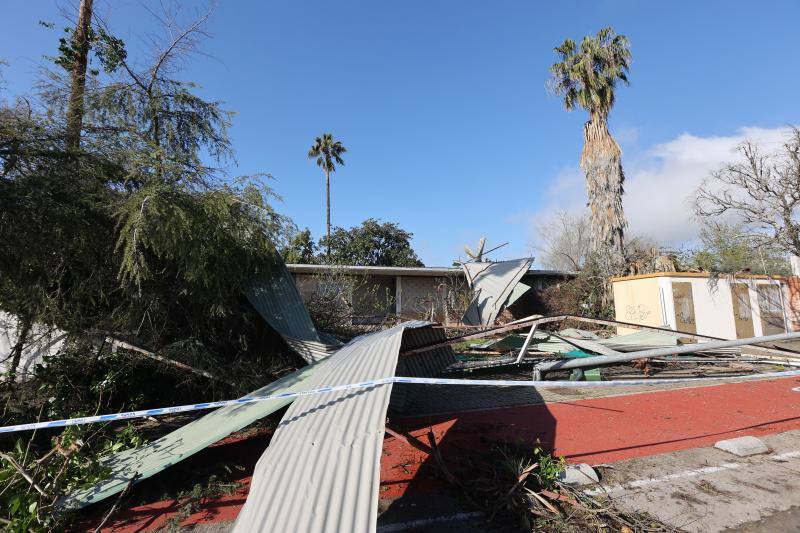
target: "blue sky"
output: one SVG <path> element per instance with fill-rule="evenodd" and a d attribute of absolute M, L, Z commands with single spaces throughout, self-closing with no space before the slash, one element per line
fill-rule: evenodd
<path fill-rule="evenodd" d="M 415 234 L 413 245 L 427 265 L 446 265 L 463 253 L 461 248 L 486 234 L 489 245 L 510 241 L 494 258 L 527 256 L 536 240 L 536 226 L 556 209 L 581 209 L 585 199 L 577 164 L 582 144 L 583 111 L 569 113 L 544 89 L 555 46 L 568 36 L 576 40 L 609 24 L 632 40 L 632 86 L 620 88 L 610 123 L 623 148 L 629 193 L 624 200 L 633 233 L 644 233 L 672 246 L 693 238 L 694 226 L 685 207 L 693 187 L 743 139 L 751 136 L 776 145 L 787 125 L 800 122 L 797 98 L 800 2 L 664 2 L 618 1 L 564 2 L 390 1 L 341 2 L 220 2 L 207 26 L 213 37 L 202 44 L 203 53 L 187 60 L 179 77 L 200 83 L 202 96 L 224 101 L 227 108 L 237 112 L 231 134 L 238 161 L 237 175 L 268 171 L 275 177 L 274 188 L 284 198 L 278 209 L 318 236 L 324 231 L 324 182 L 321 172 L 304 155 L 316 135 L 329 130 L 348 147 L 346 163 L 332 178 L 332 218 L 335 225 L 352 226 L 371 216 L 396 223 Z M 46 54 L 54 54 L 59 31 L 40 28 L 38 19 L 64 24 L 58 10 L 75 11 L 71 3 L 7 1 L 0 27 L 7 95 L 29 91 Z M 97 10 L 134 51 L 143 47 L 141 36 L 157 29 L 143 2 L 95 0 Z M 204 4 L 185 2 L 191 11 Z"/>

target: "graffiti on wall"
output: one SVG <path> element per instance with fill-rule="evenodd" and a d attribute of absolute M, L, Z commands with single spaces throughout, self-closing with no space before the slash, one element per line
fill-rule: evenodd
<path fill-rule="evenodd" d="M 641 304 L 636 305 L 630 305 L 626 306 L 625 313 L 625 320 L 629 322 L 640 322 L 646 320 L 652 313 L 647 307 Z"/>

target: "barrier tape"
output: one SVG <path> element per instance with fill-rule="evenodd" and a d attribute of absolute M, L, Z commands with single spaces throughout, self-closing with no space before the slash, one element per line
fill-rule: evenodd
<path fill-rule="evenodd" d="M 521 387 L 544 388 L 580 388 L 634 386 L 705 382 L 728 380 L 749 380 L 778 378 L 800 376 L 800 370 L 794 370 L 739 376 L 692 378 L 648 379 L 600 381 L 524 381 L 502 380 L 476 380 L 410 377 L 392 377 L 350 384 L 261 396 L 253 396 L 232 400 L 209 402 L 118 413 L 23 424 L 0 427 L 0 433 L 6 433 L 105 422 L 212 409 L 222 407 L 251 404 L 265 401 L 376 387 L 394 383 L 403 384 L 438 385 Z"/>

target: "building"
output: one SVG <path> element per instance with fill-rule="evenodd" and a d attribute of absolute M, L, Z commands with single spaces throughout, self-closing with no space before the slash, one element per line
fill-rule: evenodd
<path fill-rule="evenodd" d="M 361 324 L 380 323 L 386 316 L 393 315 L 405 319 L 426 319 L 448 324 L 458 323 L 471 300 L 471 294 L 463 269 L 455 267 L 405 267 L 287 264 L 304 299 L 309 302 L 332 287 L 333 291 L 345 294 L 353 312 L 353 322 Z M 540 293 L 547 287 L 570 278 L 570 273 L 547 270 L 530 270 L 522 278 L 522 283 L 530 288 L 509 307 L 500 318 L 509 320 L 543 312 Z"/>
<path fill-rule="evenodd" d="M 667 327 L 676 330 L 729 339 L 743 338 L 781 333 L 792 329 L 793 316 L 790 307 L 789 285 L 785 279 L 745 274 L 715 277 L 707 273 L 666 272 L 622 277 L 612 279 L 616 320 L 651 326 Z M 628 328 L 619 328 L 617 332 L 621 334 L 636 331 Z"/>

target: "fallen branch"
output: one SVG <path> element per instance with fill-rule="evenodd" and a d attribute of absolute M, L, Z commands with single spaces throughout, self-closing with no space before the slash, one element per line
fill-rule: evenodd
<path fill-rule="evenodd" d="M 386 426 L 384 431 L 393 437 L 398 439 L 421 451 L 430 455 L 434 454 L 434 449 L 426 445 L 420 441 L 416 438 L 408 434 L 396 431 L 387 426 Z"/>
<path fill-rule="evenodd" d="M 225 383 L 236 388 L 236 384 L 215 376 L 208 372 L 174 360 L 159 355 L 153 352 L 111 336 L 104 337 L 104 342 L 108 342 L 111 346 L 113 350 L 120 348 L 137 353 L 149 358 L 172 366 L 207 378 Z"/>
<path fill-rule="evenodd" d="M 38 485 L 30 474 L 25 470 L 23 466 L 18 463 L 13 457 L 5 453 L 0 452 L 0 458 L 4 459 L 9 462 L 28 483 L 38 492 L 43 496 L 47 498 L 48 494 Z"/>
<path fill-rule="evenodd" d="M 119 495 L 115 501 L 115 502 L 109 511 L 105 516 L 99 525 L 95 528 L 94 533 L 99 533 L 111 517 L 117 510 L 122 500 L 126 497 L 135 481 L 139 475 L 137 471 L 130 479 L 125 487 Z"/>
<path fill-rule="evenodd" d="M 433 453 L 432 454 L 446 478 L 453 485 L 463 488 L 462 484 L 449 470 L 445 464 L 440 451 L 437 445 L 435 437 L 432 430 L 429 430 L 427 436 Z"/>

